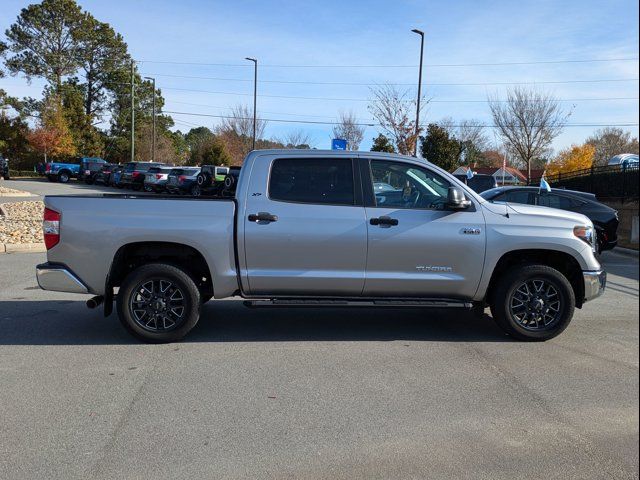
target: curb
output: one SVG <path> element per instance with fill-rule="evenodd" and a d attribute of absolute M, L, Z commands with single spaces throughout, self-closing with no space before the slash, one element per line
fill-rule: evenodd
<path fill-rule="evenodd" d="M 46 248 L 44 243 L 26 243 L 24 244 L 0 244 L 0 253 L 42 253 L 46 252 Z"/>
<path fill-rule="evenodd" d="M 19 197 L 27 197 L 36 196 L 32 194 L 27 192 L 24 192 L 20 191 L 22 192 L 12 193 L 0 193 L 0 197 L 16 198 Z"/>
<path fill-rule="evenodd" d="M 619 253 L 623 255 L 632 257 L 637 258 L 639 257 L 639 251 L 637 250 L 621 247 L 615 247 L 613 250 L 614 252 Z"/>

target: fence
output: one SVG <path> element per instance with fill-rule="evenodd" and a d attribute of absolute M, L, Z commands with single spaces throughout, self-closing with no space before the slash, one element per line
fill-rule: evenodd
<path fill-rule="evenodd" d="M 614 198 L 623 200 L 638 199 L 639 189 L 639 169 L 637 164 L 623 166 L 619 165 L 605 166 L 597 167 L 554 175 L 545 177 L 547 181 L 552 187 L 559 188 L 564 188 L 586 192 L 594 193 L 598 198 Z"/>

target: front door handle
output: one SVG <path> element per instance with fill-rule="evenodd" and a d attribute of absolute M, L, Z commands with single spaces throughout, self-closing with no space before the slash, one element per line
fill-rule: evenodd
<path fill-rule="evenodd" d="M 376 218 L 372 218 L 370 219 L 370 223 L 371 225 L 380 226 L 397 226 L 399 222 L 398 221 L 397 219 L 392 218 L 388 216 L 383 216 Z"/>
<path fill-rule="evenodd" d="M 252 214 L 248 215 L 248 220 L 251 222 L 264 222 L 268 223 L 270 222 L 274 222 L 278 220 L 278 217 L 267 212 L 259 212 L 256 214 Z"/>

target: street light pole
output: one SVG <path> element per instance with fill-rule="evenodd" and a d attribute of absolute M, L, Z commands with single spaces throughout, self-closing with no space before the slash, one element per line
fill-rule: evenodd
<path fill-rule="evenodd" d="M 131 65 L 131 87 L 130 85 L 131 93 L 131 162 L 135 162 L 135 61 L 132 60 Z"/>
<path fill-rule="evenodd" d="M 152 140 L 151 161 L 155 163 L 156 141 L 156 82 L 155 78 L 149 77 L 144 78 L 153 82 L 153 92 L 152 113 L 153 117 L 152 128 Z"/>
<path fill-rule="evenodd" d="M 418 155 L 418 146 L 419 124 L 421 89 L 422 80 L 423 58 L 424 34 L 421 30 L 413 29 L 412 32 L 420 35 L 421 39 L 420 55 L 419 74 L 418 88 L 417 99 L 416 120 L 415 129 L 415 137 L 414 156 L 417 157 Z"/>
<path fill-rule="evenodd" d="M 257 97 L 257 68 L 258 62 L 256 58 L 245 57 L 246 60 L 254 62 L 254 93 L 253 116 L 253 133 L 252 150 L 255 150 L 256 136 L 256 119 L 257 111 L 256 113 Z"/>

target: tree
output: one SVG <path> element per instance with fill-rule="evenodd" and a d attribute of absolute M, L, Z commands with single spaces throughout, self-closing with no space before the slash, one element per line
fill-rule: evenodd
<path fill-rule="evenodd" d="M 563 112 L 557 100 L 551 95 L 525 89 L 521 87 L 515 87 L 507 92 L 507 100 L 503 102 L 496 98 L 489 98 L 489 105 L 495 125 L 506 143 L 517 152 L 527 169 L 527 180 L 530 181 L 532 162 L 536 157 L 542 157 L 553 140 L 561 133 L 569 115 Z"/>
<path fill-rule="evenodd" d="M 203 164 L 212 165 L 230 165 L 232 160 L 232 159 L 226 149 L 224 142 L 220 139 L 214 136 L 208 140 L 203 149 Z"/>
<path fill-rule="evenodd" d="M 596 131 L 592 136 L 588 138 L 586 142 L 594 147 L 595 151 L 594 165 L 599 166 L 607 165 L 610 158 L 618 154 L 625 153 L 634 153 L 638 154 L 639 150 L 638 138 L 632 137 L 630 132 L 614 127 L 606 127 Z"/>
<path fill-rule="evenodd" d="M 560 152 L 556 158 L 547 165 L 547 174 L 552 175 L 580 170 L 589 169 L 593 164 L 595 149 L 591 144 L 586 144 L 579 146 L 574 145 Z"/>
<path fill-rule="evenodd" d="M 121 35 L 116 33 L 109 24 L 100 22 L 89 14 L 85 12 L 82 28 L 77 35 L 80 46 L 79 53 L 81 61 L 80 67 L 84 74 L 85 83 L 82 85 L 84 90 L 84 104 L 85 114 L 92 119 L 99 119 L 107 107 L 108 92 L 112 89 L 112 81 L 116 80 L 113 73 L 118 71 L 125 72 L 129 71 L 131 59 L 127 51 L 127 46 Z"/>
<path fill-rule="evenodd" d="M 72 136 L 65 117 L 61 100 L 57 95 L 51 95 L 45 102 L 43 110 L 40 117 L 40 125 L 28 134 L 27 138 L 31 146 L 39 153 L 43 154 L 46 163 L 49 155 L 55 157 L 66 157 L 74 155 L 76 151 Z"/>
<path fill-rule="evenodd" d="M 78 84 L 75 78 L 64 82 L 61 87 L 59 97 L 61 98 L 64 114 L 77 151 L 83 156 L 100 157 L 104 155 L 104 144 L 103 139 L 98 130 L 92 123 L 92 116 L 86 114 L 84 106 L 84 98 L 82 86 Z M 51 95 L 51 92 L 46 92 L 45 95 Z"/>
<path fill-rule="evenodd" d="M 418 137 L 415 130 L 415 122 L 416 100 L 408 98 L 408 91 L 401 92 L 391 85 L 387 84 L 371 90 L 374 98 L 368 108 L 370 112 L 377 120 L 387 135 L 393 142 L 397 151 L 401 154 L 408 155 L 412 153 L 417 146 L 416 142 Z M 428 102 L 421 99 L 421 108 L 425 106 Z M 419 135 L 421 127 L 418 132 Z"/>
<path fill-rule="evenodd" d="M 481 121 L 473 119 L 469 120 L 461 120 L 457 122 L 450 118 L 446 118 L 437 123 L 448 132 L 451 138 L 455 138 L 458 142 L 458 150 L 457 159 L 458 163 L 471 166 L 477 166 L 482 160 L 482 153 L 487 147 L 489 143 L 484 131 L 484 127 Z"/>
<path fill-rule="evenodd" d="M 421 140 L 421 152 L 423 157 L 428 161 L 450 172 L 454 170 L 459 166 L 458 159 L 459 145 L 458 141 L 450 136 L 446 129 L 434 123 L 428 125 L 426 134 Z"/>
<path fill-rule="evenodd" d="M 370 151 L 384 152 L 389 153 L 395 153 L 395 149 L 393 145 L 388 138 L 384 134 L 380 134 L 375 138 L 373 140 L 373 144 Z"/>
<path fill-rule="evenodd" d="M 213 132 L 208 127 L 198 127 L 190 129 L 184 137 L 189 152 L 188 165 L 202 165 L 204 162 L 204 147 L 215 137 Z"/>
<path fill-rule="evenodd" d="M 30 5 L 23 9 L 15 22 L 6 30 L 5 35 L 9 41 L 8 45 L 9 49 L 14 55 L 8 58 L 6 64 L 11 73 L 23 73 L 27 78 L 40 77 L 46 79 L 56 90 L 61 86 L 63 77 L 74 74 L 80 64 L 80 45 L 77 39 L 77 33 L 81 31 L 85 17 L 81 9 L 74 0 L 44 0 L 40 3 Z"/>
<path fill-rule="evenodd" d="M 283 143 L 284 148 L 291 149 L 310 149 L 311 139 L 308 134 L 301 130 L 295 130 L 286 134 L 284 138 L 278 142 Z"/>
<path fill-rule="evenodd" d="M 365 127 L 358 125 L 356 115 L 351 111 L 347 112 L 340 112 L 339 117 L 339 123 L 333 127 L 333 132 L 334 138 L 343 139 L 347 141 L 347 150 L 355 151 L 358 150 L 364 136 Z"/>

